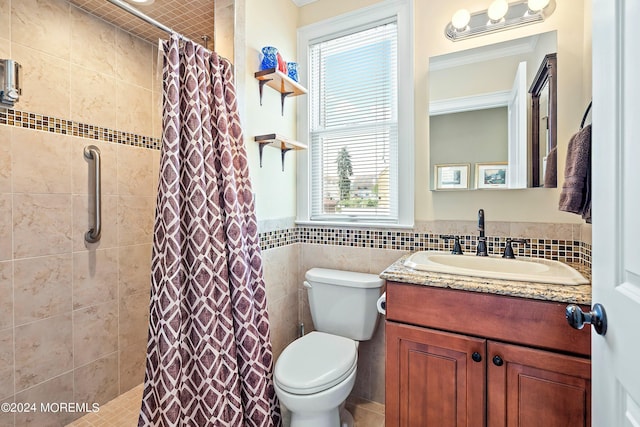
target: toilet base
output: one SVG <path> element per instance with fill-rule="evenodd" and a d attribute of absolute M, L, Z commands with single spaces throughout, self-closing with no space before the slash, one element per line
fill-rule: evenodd
<path fill-rule="evenodd" d="M 336 427 L 341 426 L 340 418 L 338 408 L 333 409 L 328 411 L 299 413 L 291 412 L 291 427 Z"/>
<path fill-rule="evenodd" d="M 354 419 L 351 413 L 344 408 L 344 402 L 340 407 L 340 427 L 354 427 L 355 423 Z"/>

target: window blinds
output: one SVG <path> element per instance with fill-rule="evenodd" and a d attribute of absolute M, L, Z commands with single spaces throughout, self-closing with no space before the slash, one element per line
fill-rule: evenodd
<path fill-rule="evenodd" d="M 310 43 L 310 137 L 311 163 L 311 220 L 349 218 L 354 220 L 397 221 L 398 213 L 398 141 L 397 92 L 397 23 L 386 21 L 344 35 Z"/>

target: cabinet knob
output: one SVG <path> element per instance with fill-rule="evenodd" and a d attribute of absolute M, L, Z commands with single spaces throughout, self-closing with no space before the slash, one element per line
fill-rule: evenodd
<path fill-rule="evenodd" d="M 499 356 L 498 355 L 494 356 L 492 360 L 494 364 L 494 365 L 498 366 L 502 366 L 504 363 L 503 359 Z"/>
<path fill-rule="evenodd" d="M 476 352 L 475 351 L 472 355 L 472 360 L 475 362 L 480 362 L 482 361 L 482 357 L 480 353 Z"/>

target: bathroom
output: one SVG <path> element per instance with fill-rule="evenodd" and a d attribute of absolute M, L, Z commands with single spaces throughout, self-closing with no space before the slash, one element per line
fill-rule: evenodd
<path fill-rule="evenodd" d="M 101 406 L 141 384 L 145 373 L 152 240 L 160 158 L 162 80 L 157 68 L 158 46 L 78 8 L 89 1 L 0 0 L 0 58 L 11 58 L 21 64 L 21 97 L 12 109 L 0 109 L 0 402 L 98 402 Z M 281 94 L 266 88 L 261 99 L 255 74 L 260 64 L 260 49 L 267 45 L 277 46 L 286 58 L 301 61 L 298 31 L 332 18 L 391 2 L 320 0 L 216 0 L 209 46 L 234 63 L 239 107 L 254 192 L 274 358 L 299 336 L 302 323 L 306 333 L 314 329 L 304 283 L 307 270 L 316 267 L 379 274 L 401 257 L 416 250 L 450 248 L 438 235 L 449 234 L 467 237 L 466 252 L 475 249 L 478 209 L 485 209 L 486 235 L 503 241 L 507 237 L 539 242 L 541 255 L 591 266 L 592 228 L 579 216 L 557 210 L 563 174 L 559 173 L 557 188 L 532 188 L 486 191 L 433 191 L 429 120 L 429 58 L 555 30 L 558 60 L 557 125 L 558 165 L 566 158 L 568 141 L 578 128 L 592 96 L 592 3 L 588 0 L 554 2 L 554 11 L 545 21 L 454 43 L 446 38 L 442 31 L 457 9 L 483 10 L 488 2 L 457 0 L 447 2 L 415 0 L 411 2 L 412 113 L 414 121 L 409 133 L 414 155 L 404 199 L 410 212 L 403 227 L 394 224 L 367 227 L 341 224 L 313 224 L 300 214 L 300 166 L 307 151 L 288 152 L 282 161 L 281 151 L 267 146 L 261 154 L 253 137 L 271 133 L 296 137 L 306 97 L 288 97 L 281 106 Z M 381 320 L 372 339 L 359 344 L 357 379 L 347 403 L 359 426 L 385 425 L 385 328 Z M 89 167 L 82 153 L 87 144 L 101 149 L 103 233 L 99 244 L 84 244 L 84 234 L 90 225 Z M 83 413 L 0 413 L 0 425 L 62 426 L 74 421 Z M 113 425 L 127 425 L 112 419 Z"/>

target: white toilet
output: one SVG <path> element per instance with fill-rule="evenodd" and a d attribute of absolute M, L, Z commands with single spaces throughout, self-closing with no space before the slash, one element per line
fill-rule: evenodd
<path fill-rule="evenodd" d="M 337 427 L 341 425 L 340 407 L 352 390 L 356 376 L 358 341 L 368 340 L 373 336 L 378 318 L 376 304 L 383 282 L 377 275 L 319 268 L 313 268 L 306 272 L 304 285 L 308 290 L 311 313 L 316 330 L 298 339 L 285 348 L 275 365 L 274 382 L 276 393 L 280 401 L 291 413 L 291 427 Z M 348 424 L 349 414 L 343 410 L 343 423 Z"/>

